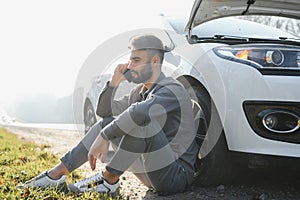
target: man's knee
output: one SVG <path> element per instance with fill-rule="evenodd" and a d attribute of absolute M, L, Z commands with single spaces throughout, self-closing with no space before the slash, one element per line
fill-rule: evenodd
<path fill-rule="evenodd" d="M 114 117 L 105 117 L 101 119 L 98 123 L 100 124 L 101 128 L 103 128 L 113 121 L 114 119 Z"/>
<path fill-rule="evenodd" d="M 130 153 L 144 153 L 146 148 L 146 142 L 144 138 L 137 138 L 130 135 L 126 135 L 125 137 L 124 135 L 122 139 L 121 139 L 119 147 L 123 150 L 124 150 Z"/>
<path fill-rule="evenodd" d="M 92 144 L 95 140 L 99 134 L 103 127 L 104 127 L 110 123 L 114 118 L 112 117 L 108 117 L 100 120 L 92 126 L 92 128 L 90 129 L 82 140 L 82 142 L 86 147 L 88 149 L 90 148 Z"/>

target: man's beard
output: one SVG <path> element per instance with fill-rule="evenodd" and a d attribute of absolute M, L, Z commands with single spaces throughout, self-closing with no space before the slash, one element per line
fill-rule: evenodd
<path fill-rule="evenodd" d="M 132 70 L 130 71 L 138 75 L 137 76 L 137 77 L 132 76 L 132 82 L 137 83 L 135 84 L 144 83 L 147 81 L 152 77 L 153 73 L 153 71 L 150 63 L 146 63 L 142 68 L 142 69 L 143 70 L 139 71 Z"/>

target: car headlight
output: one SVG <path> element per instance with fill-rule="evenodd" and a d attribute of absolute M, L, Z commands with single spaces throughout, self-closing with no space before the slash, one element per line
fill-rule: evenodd
<path fill-rule="evenodd" d="M 238 45 L 236 46 L 215 48 L 214 51 L 218 56 L 223 58 L 229 60 L 250 65 L 258 69 L 266 69 L 264 68 L 273 69 L 295 69 L 300 70 L 300 48 L 290 47 L 292 46 L 279 45 L 281 46 L 275 45 L 258 45 L 246 46 Z"/>

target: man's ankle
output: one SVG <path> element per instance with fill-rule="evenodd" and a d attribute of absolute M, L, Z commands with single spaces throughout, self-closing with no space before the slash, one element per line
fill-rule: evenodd
<path fill-rule="evenodd" d="M 63 175 L 63 174 L 55 172 L 56 171 L 48 171 L 47 174 L 48 177 L 54 180 L 56 180 L 60 179 Z"/>
<path fill-rule="evenodd" d="M 103 177 L 105 180 L 107 182 L 112 185 L 116 184 L 119 180 L 119 177 L 121 176 L 113 174 L 106 170 L 103 172 L 102 173 Z"/>
<path fill-rule="evenodd" d="M 69 172 L 63 163 L 59 163 L 59 164 L 55 166 L 55 167 L 48 171 L 47 175 L 52 179 L 56 180 L 61 178 L 64 174 L 65 175 L 69 174 Z"/>

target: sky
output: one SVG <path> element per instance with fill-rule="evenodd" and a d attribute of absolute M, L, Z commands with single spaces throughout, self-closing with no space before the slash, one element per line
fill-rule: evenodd
<path fill-rule="evenodd" d="M 10 1 L 0 1 L 0 27 L 1 25 L 0 37 L 0 109 L 10 103 L 31 97 L 39 93 L 51 94 L 60 97 L 70 95 L 74 89 L 75 81 L 81 66 L 92 51 L 104 41 L 122 32 L 129 31 L 134 24 L 139 23 L 150 22 L 152 16 L 157 16 L 161 13 L 168 15 L 180 15 L 187 16 L 192 8 L 193 0 L 118 0 L 103 1 L 95 0 L 53 0 L 49 1 L 41 0 L 14 0 Z"/>

